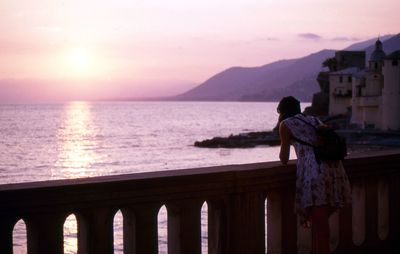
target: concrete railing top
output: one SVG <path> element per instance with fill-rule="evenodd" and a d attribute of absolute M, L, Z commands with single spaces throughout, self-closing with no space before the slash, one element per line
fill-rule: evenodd
<path fill-rule="evenodd" d="M 265 170 L 266 176 L 271 175 L 278 175 L 288 173 L 288 170 L 280 171 L 276 171 L 277 168 L 288 168 L 290 173 L 293 170 L 296 160 L 290 160 L 287 166 L 282 165 L 279 161 L 245 164 L 218 166 L 197 168 L 162 171 L 116 175 L 83 178 L 55 180 L 31 182 L 4 184 L 0 184 L 0 193 L 6 191 L 29 189 L 35 189 L 57 187 L 74 186 L 92 184 L 101 184 L 117 182 L 119 183 L 123 182 L 147 180 L 157 178 L 183 177 L 188 176 L 211 175 L 215 176 L 223 174 L 250 173 L 249 171 Z M 396 148 L 390 149 L 372 151 L 368 151 L 349 155 L 345 160 L 345 164 L 350 163 L 350 164 L 359 163 L 363 160 L 371 161 L 371 158 L 385 157 L 386 158 L 395 158 L 400 155 L 400 149 Z"/>
<path fill-rule="evenodd" d="M 243 187 L 246 191 L 257 190 L 267 190 L 292 184 L 295 178 L 295 161 L 291 160 L 286 167 L 279 162 L 272 162 L 238 165 L 234 165 L 211 167 L 132 174 L 75 179 L 60 180 L 0 185 L 0 210 L 20 207 L 22 204 L 39 207 L 44 204 L 85 202 L 85 200 L 98 201 L 114 200 L 114 201 L 126 199 L 139 201 L 143 199 L 150 200 L 164 199 L 172 197 L 204 197 L 218 195 L 228 192 L 239 191 Z M 380 151 L 368 152 L 352 156 L 345 160 L 345 167 L 350 177 L 356 177 L 360 174 L 365 175 L 370 173 L 381 174 L 388 170 L 394 170 L 393 165 L 400 165 L 400 149 Z M 63 200 L 59 199 L 61 190 Z M 376 165 L 380 164 L 378 172 Z"/>

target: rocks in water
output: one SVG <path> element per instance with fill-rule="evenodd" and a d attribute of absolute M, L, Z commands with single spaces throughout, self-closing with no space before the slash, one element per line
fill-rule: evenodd
<path fill-rule="evenodd" d="M 258 145 L 263 145 L 276 146 L 280 144 L 280 140 L 278 134 L 272 131 L 265 131 L 263 132 L 256 132 L 244 133 L 236 135 L 231 135 L 228 137 L 215 137 L 211 139 L 207 139 L 202 141 L 197 141 L 193 144 L 197 147 L 214 148 L 249 148 L 254 147 Z"/>
<path fill-rule="evenodd" d="M 349 115 L 337 115 L 333 116 L 320 117 L 320 120 L 326 124 L 337 130 L 338 134 L 346 139 L 347 144 L 359 148 L 360 146 L 371 147 L 375 146 L 384 147 L 400 147 L 400 131 L 385 131 L 361 129 L 349 124 Z M 280 139 L 278 133 L 277 126 L 272 131 L 252 132 L 235 135 L 231 135 L 228 137 L 215 137 L 211 139 L 207 139 L 202 141 L 196 141 L 193 146 L 208 148 L 251 148 L 260 145 L 276 146 L 280 145 Z"/>
<path fill-rule="evenodd" d="M 276 146 L 280 145 L 280 140 L 278 134 L 273 131 L 267 131 L 263 132 L 256 132 L 244 133 L 236 135 L 231 135 L 228 137 L 215 137 L 211 139 L 207 139 L 202 141 L 196 141 L 193 146 L 204 148 L 251 148 L 260 145 Z M 346 139 L 348 145 L 356 147 L 358 151 L 360 146 L 367 147 L 372 147 L 376 146 L 385 147 L 400 147 L 400 132 L 388 131 L 384 131 L 352 130 L 349 129 L 345 130 L 337 130 L 338 134 Z"/>

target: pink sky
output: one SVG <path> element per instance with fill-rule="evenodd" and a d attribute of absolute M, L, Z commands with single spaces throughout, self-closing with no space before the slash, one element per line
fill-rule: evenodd
<path fill-rule="evenodd" d="M 0 4 L 0 53 L 0 100 L 66 100 L 117 97 L 160 96 L 177 94 L 191 88 L 217 73 L 231 66 L 260 66 L 280 59 L 297 58 L 326 48 L 341 49 L 353 43 L 382 35 L 399 33 L 400 21 L 398 15 L 400 0 L 323 0 L 319 1 L 309 0 L 204 0 L 200 1 L 162 0 L 132 0 L 128 1 L 74 0 L 2 0 Z"/>

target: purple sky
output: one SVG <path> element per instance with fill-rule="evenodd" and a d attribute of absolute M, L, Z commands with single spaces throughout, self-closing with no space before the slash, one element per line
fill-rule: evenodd
<path fill-rule="evenodd" d="M 325 48 L 340 49 L 353 43 L 382 35 L 399 33 L 400 21 L 398 17 L 400 1 L 396 0 L 373 1 L 369 0 L 279 0 L 204 0 L 200 1 L 160 0 L 140 0 L 118 1 L 87 0 L 83 1 L 69 0 L 2 0 L 0 4 L 0 51 L 0 100 L 68 100 L 113 97 L 160 96 L 170 95 L 185 91 L 202 82 L 216 73 L 232 66 L 260 66 L 276 60 L 301 57 Z"/>

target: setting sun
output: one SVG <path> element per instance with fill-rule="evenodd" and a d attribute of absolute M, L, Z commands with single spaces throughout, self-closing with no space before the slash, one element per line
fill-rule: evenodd
<path fill-rule="evenodd" d="M 74 48 L 69 51 L 68 57 L 69 63 L 73 70 L 79 72 L 84 72 L 88 70 L 89 68 L 90 62 L 90 58 L 88 52 L 85 48 Z"/>

